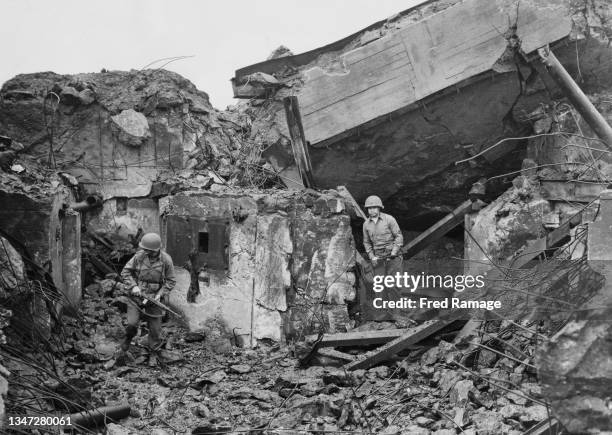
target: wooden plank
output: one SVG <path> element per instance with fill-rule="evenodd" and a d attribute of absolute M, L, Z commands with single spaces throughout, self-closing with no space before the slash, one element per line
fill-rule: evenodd
<path fill-rule="evenodd" d="M 302 123 L 297 97 L 293 96 L 289 96 L 284 99 L 284 104 L 286 117 L 291 139 L 292 148 L 295 160 L 303 182 L 304 186 L 308 188 L 315 188 L 312 172 L 312 167 L 308 151 L 307 144 Z"/>
<path fill-rule="evenodd" d="M 415 327 L 408 329 L 406 333 L 394 340 L 373 351 L 366 354 L 364 358 L 355 361 L 347 364 L 343 367 L 348 370 L 366 369 L 383 362 L 387 360 L 394 355 L 412 345 L 430 336 L 451 323 L 453 322 L 449 320 L 432 320 Z"/>
<path fill-rule="evenodd" d="M 319 348 L 321 349 L 317 349 L 317 353 L 322 356 L 334 358 L 352 362 L 353 361 L 357 358 L 353 355 L 352 355 L 332 349 L 328 348 Z"/>
<path fill-rule="evenodd" d="M 387 330 L 363 331 L 356 331 L 345 333 L 329 334 L 325 334 L 319 344 L 320 347 L 337 347 L 364 346 L 376 344 L 383 344 L 399 337 L 406 332 L 406 329 L 389 329 Z M 313 342 L 317 339 L 317 335 L 311 335 L 306 337 L 306 342 Z"/>
<path fill-rule="evenodd" d="M 435 241 L 439 239 L 451 230 L 463 222 L 465 215 L 472 211 L 472 201 L 467 200 L 449 214 L 408 243 L 403 246 L 400 252 L 406 259 L 413 256 Z"/>

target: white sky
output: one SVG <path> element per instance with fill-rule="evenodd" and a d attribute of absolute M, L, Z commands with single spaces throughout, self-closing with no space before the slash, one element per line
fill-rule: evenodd
<path fill-rule="evenodd" d="M 114 70 L 139 69 L 157 59 L 176 56 L 191 55 L 196 57 L 171 63 L 165 68 L 179 73 L 193 82 L 199 89 L 209 93 L 213 106 L 222 109 L 233 102 L 230 80 L 236 69 L 265 60 L 274 48 L 284 44 L 296 54 L 328 44 L 423 1 L 417 0 L 126 0 L 0 0 L 0 53 L 1 59 L 0 84 L 20 73 L 51 71 L 63 74 L 99 71 L 103 68 Z"/>

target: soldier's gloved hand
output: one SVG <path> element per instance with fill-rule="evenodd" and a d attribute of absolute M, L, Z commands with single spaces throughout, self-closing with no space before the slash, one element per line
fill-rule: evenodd
<path fill-rule="evenodd" d="M 379 258 L 377 256 L 373 255 L 371 258 L 371 262 L 374 268 L 375 267 L 378 265 Z"/>
<path fill-rule="evenodd" d="M 163 292 L 157 292 L 154 298 L 156 301 L 160 301 L 162 296 L 163 296 Z"/>
<path fill-rule="evenodd" d="M 393 258 L 397 257 L 398 253 L 398 249 L 395 248 L 391 251 L 390 256 L 392 258 Z"/>
<path fill-rule="evenodd" d="M 140 296 L 141 294 L 141 290 L 138 286 L 134 286 L 131 291 L 131 294 L 135 296 Z"/>

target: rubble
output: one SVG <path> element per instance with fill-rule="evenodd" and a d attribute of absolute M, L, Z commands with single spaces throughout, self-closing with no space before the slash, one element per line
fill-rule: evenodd
<path fill-rule="evenodd" d="M 0 414 L 59 413 L 101 418 L 81 423 L 109 433 L 212 433 L 285 431 L 450 434 L 544 433 L 549 427 L 581 433 L 610 430 L 609 392 L 608 312 L 597 308 L 606 304 L 609 246 L 610 154 L 577 111 L 548 88 L 547 75 L 529 56 L 548 42 L 571 73 L 580 73 L 585 92 L 603 119 L 610 119 L 608 64 L 599 61 L 609 53 L 605 8 L 561 0 L 517 8 L 508 0 L 449 1 L 423 4 L 326 47 L 296 56 L 282 46 L 265 62 L 236 71 L 235 94 L 253 99 L 223 112 L 212 108 L 207 95 L 179 75 L 159 69 L 70 75 L 43 73 L 18 75 L 0 89 L 0 202 L 10 205 L 0 210 L 0 303 L 1 328 Z M 406 231 L 405 270 L 434 271 L 453 258 L 466 261 L 445 266 L 451 273 L 485 274 L 490 286 L 473 297 L 501 299 L 505 308 L 485 315 L 474 310 L 393 312 L 371 309 L 373 267 L 361 254 L 361 199 L 372 191 L 381 194 Z M 173 258 L 178 282 L 168 300 L 172 313 L 164 319 L 163 342 L 156 361 L 145 349 L 148 330 L 141 328 L 130 351 L 119 351 L 129 299 L 119 274 L 146 232 L 160 232 L 164 250 Z M 377 66 L 391 51 L 407 59 L 404 74 L 384 80 L 394 70 Z M 458 53 L 420 34 L 433 28 L 466 48 Z M 121 410 L 112 423 L 104 420 L 108 410 Z M 412 52 L 438 61 L 433 63 L 410 57 Z M 451 292 L 431 294 L 444 300 Z M 493 21 L 502 31 L 488 29 Z"/>

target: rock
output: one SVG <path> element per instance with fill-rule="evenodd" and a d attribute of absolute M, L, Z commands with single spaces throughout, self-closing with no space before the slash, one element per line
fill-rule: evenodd
<path fill-rule="evenodd" d="M 539 347 L 536 356 L 536 364 L 541 377 L 544 395 L 551 403 L 553 413 L 557 416 L 570 433 L 595 433 L 612 430 L 612 409 L 608 406 L 612 382 L 612 345 L 612 323 L 604 319 L 612 319 L 612 310 L 608 309 L 602 312 L 589 313 L 585 319 L 573 319 L 550 341 Z M 610 292 L 609 277 L 601 290 L 607 299 L 597 302 L 602 305 L 611 305 L 608 301 Z M 604 231 L 609 231 L 607 222 Z M 608 263 L 606 260 L 598 263 Z"/>
<path fill-rule="evenodd" d="M 506 397 L 512 402 L 518 405 L 524 405 L 526 404 L 528 399 L 526 398 L 524 393 L 522 391 L 518 390 L 512 390 L 512 392 L 508 392 Z"/>
<path fill-rule="evenodd" d="M 80 104 L 81 100 L 79 95 L 79 91 L 77 91 L 74 87 L 70 86 L 66 86 L 61 89 L 60 98 L 60 103 L 70 106 L 76 106 Z"/>
<path fill-rule="evenodd" d="M 381 379 L 385 379 L 388 377 L 389 373 L 389 368 L 386 366 L 379 366 L 369 369 L 367 372 L 376 376 Z"/>
<path fill-rule="evenodd" d="M 150 433 L 152 435 L 169 435 L 171 434 L 167 431 L 163 429 L 158 428 L 154 428 Z"/>
<path fill-rule="evenodd" d="M 14 172 L 19 174 L 25 171 L 25 168 L 20 164 L 13 164 L 10 169 Z"/>
<path fill-rule="evenodd" d="M 196 332 L 187 332 L 184 337 L 185 342 L 189 343 L 196 342 L 204 341 L 207 335 L 203 332 L 199 332 L 195 331 Z"/>
<path fill-rule="evenodd" d="M 432 433 L 432 435 L 456 435 L 456 430 L 452 429 L 441 429 Z"/>
<path fill-rule="evenodd" d="M 426 427 L 430 425 L 435 421 L 431 419 L 423 416 L 419 416 L 414 420 L 419 426 Z"/>
<path fill-rule="evenodd" d="M 197 378 L 190 386 L 192 388 L 198 390 L 202 389 L 205 385 L 217 384 L 227 377 L 226 373 L 223 371 L 217 371 L 209 375 Z"/>
<path fill-rule="evenodd" d="M 518 405 L 512 404 L 508 404 L 504 406 L 503 406 L 499 411 L 503 418 L 506 419 L 512 419 L 516 418 L 520 416 L 524 413 L 525 408 Z"/>
<path fill-rule="evenodd" d="M 496 435 L 504 433 L 507 433 L 510 427 L 502 423 L 502 420 L 500 414 L 494 411 L 484 410 L 479 409 L 471 415 L 472 420 L 478 435 Z"/>
<path fill-rule="evenodd" d="M 83 90 L 79 92 L 78 96 L 80 100 L 83 105 L 88 105 L 92 103 L 96 100 L 95 92 L 93 90 L 89 89 L 83 89 Z"/>
<path fill-rule="evenodd" d="M 438 347 L 433 347 L 429 349 L 422 355 L 422 356 L 420 361 L 422 365 L 429 366 L 427 365 L 432 365 L 437 362 L 439 357 L 440 351 Z"/>
<path fill-rule="evenodd" d="M 106 427 L 106 435 L 129 435 L 129 431 L 125 428 L 124 427 L 114 423 L 108 423 Z"/>
<path fill-rule="evenodd" d="M 479 365 L 483 367 L 493 367 L 499 355 L 495 353 L 485 349 L 481 349 L 478 354 L 478 365 Z"/>
<path fill-rule="evenodd" d="M 211 412 L 208 407 L 204 406 L 205 405 L 201 405 L 196 408 L 192 410 L 193 414 L 200 417 L 207 419 L 209 419 L 211 415 Z"/>
<path fill-rule="evenodd" d="M 322 378 L 325 384 L 334 384 L 340 386 L 348 386 L 352 385 L 352 379 L 349 373 L 341 369 L 330 369 L 325 371 Z"/>
<path fill-rule="evenodd" d="M 470 380 L 462 380 L 455 383 L 450 392 L 450 401 L 457 406 L 464 406 L 467 404 L 469 391 L 470 392 L 475 390 L 473 382 Z"/>
<path fill-rule="evenodd" d="M 162 349 L 159 353 L 160 356 L 163 360 L 163 362 L 168 364 L 178 362 L 183 360 L 183 356 L 181 352 L 179 351 L 175 351 L 166 349 Z"/>
<path fill-rule="evenodd" d="M 442 395 L 446 395 L 462 377 L 454 370 L 444 370 L 444 371 L 439 380 L 438 385 Z"/>
<path fill-rule="evenodd" d="M 525 424 L 536 423 L 544 420 L 548 418 L 548 413 L 546 407 L 542 405 L 535 405 L 524 408 L 522 415 L 520 415 L 520 421 Z"/>
<path fill-rule="evenodd" d="M 417 425 L 409 425 L 407 426 L 402 428 L 400 432 L 399 433 L 408 435 L 429 435 L 430 431 Z M 394 426 L 389 426 L 392 427 Z"/>
<path fill-rule="evenodd" d="M 111 117 L 113 122 L 114 130 L 117 133 L 119 141 L 124 144 L 137 147 L 142 145 L 151 135 L 147 119 L 143 114 L 132 109 L 123 110 L 120 114 Z"/>
<path fill-rule="evenodd" d="M 395 425 L 393 425 L 385 428 L 381 431 L 378 433 L 381 435 L 397 435 L 401 434 L 402 431 L 400 427 Z"/>
<path fill-rule="evenodd" d="M 315 379 L 317 380 L 312 380 L 305 384 L 300 387 L 299 391 L 303 396 L 307 397 L 311 397 L 318 393 L 322 391 L 325 386 L 321 379 Z"/>
<path fill-rule="evenodd" d="M 234 365 L 230 366 L 230 371 L 231 373 L 244 374 L 248 373 L 251 371 L 251 367 L 249 365 L 243 364 L 236 364 L 238 365 Z"/>

